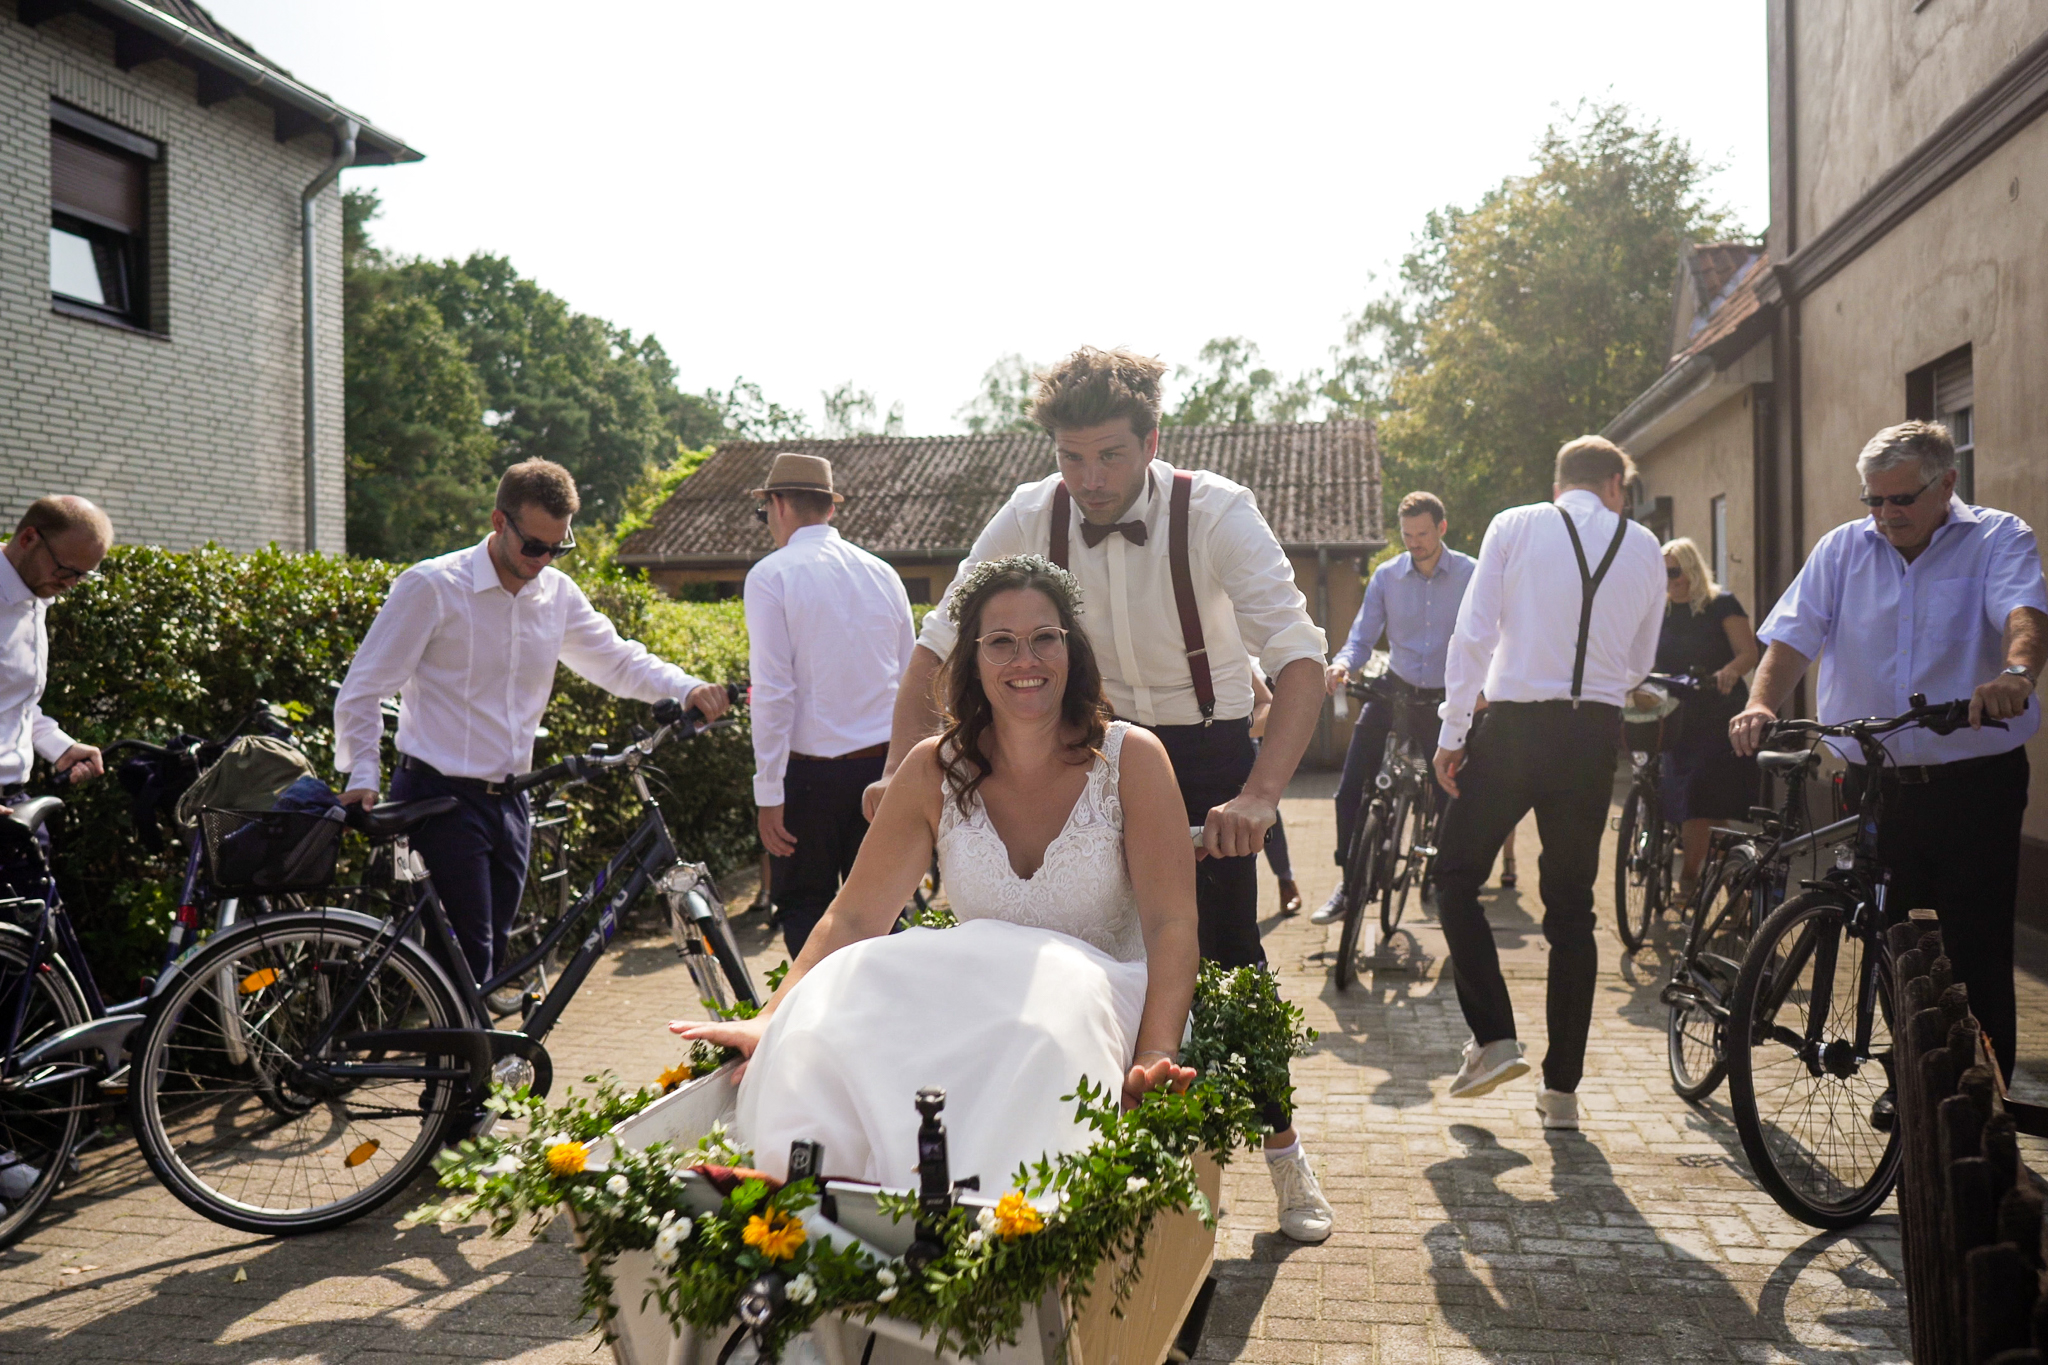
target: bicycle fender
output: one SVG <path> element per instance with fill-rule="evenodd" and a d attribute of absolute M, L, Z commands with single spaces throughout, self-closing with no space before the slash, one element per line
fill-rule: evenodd
<path fill-rule="evenodd" d="M 336 907 L 324 907 L 316 910 L 277 912 L 242 921 L 213 935 L 187 952 L 191 957 L 229 939 L 234 935 L 272 934 L 298 927 L 305 923 L 328 924 L 341 923 L 375 935 L 388 927 L 388 921 L 357 911 Z M 414 939 L 414 946 L 422 949 L 417 960 L 432 972 L 436 980 L 447 992 L 447 997 L 461 1007 L 468 998 L 468 992 L 456 986 L 435 954 Z M 186 954 L 158 979 L 151 991 L 152 1000 L 166 988 L 173 974 L 181 972 L 189 965 Z"/>
<path fill-rule="evenodd" d="M 24 1071 L 38 1067 L 56 1058 L 91 1051 L 102 1052 L 107 1072 L 115 1070 L 126 1055 L 128 1037 L 143 1023 L 141 1014 L 123 1014 L 90 1020 L 63 1030 L 46 1038 L 22 1054 L 17 1064 Z"/>

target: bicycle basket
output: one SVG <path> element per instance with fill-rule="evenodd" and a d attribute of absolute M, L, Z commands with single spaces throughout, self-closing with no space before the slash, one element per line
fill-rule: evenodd
<path fill-rule="evenodd" d="M 248 812 L 207 807 L 201 810 L 201 825 L 209 875 L 219 890 L 264 894 L 317 890 L 333 881 L 344 824 L 340 807 L 326 813 L 275 811 Z"/>

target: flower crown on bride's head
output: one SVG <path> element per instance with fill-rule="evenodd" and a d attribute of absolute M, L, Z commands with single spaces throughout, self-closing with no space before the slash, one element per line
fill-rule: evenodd
<path fill-rule="evenodd" d="M 1069 613 L 1078 617 L 1084 608 L 1079 582 L 1072 573 L 1039 554 L 1022 554 L 984 561 L 973 568 L 955 587 L 946 604 L 947 617 L 957 626 L 961 623 L 964 604 L 976 596 L 990 581 L 1007 574 L 1021 573 L 1039 581 L 1031 586 L 1045 588 L 1047 579 Z"/>

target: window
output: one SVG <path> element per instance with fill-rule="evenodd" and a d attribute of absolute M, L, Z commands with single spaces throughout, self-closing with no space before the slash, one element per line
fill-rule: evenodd
<path fill-rule="evenodd" d="M 1910 419 L 1938 421 L 1948 427 L 1956 449 L 1958 476 L 1955 493 L 1966 503 L 1974 503 L 1974 407 L 1972 347 L 1966 345 L 1907 375 L 1907 415 Z"/>
<path fill-rule="evenodd" d="M 909 601 L 914 604 L 927 604 L 931 602 L 931 578 L 927 576 L 910 577 L 905 575 L 903 581 Z"/>
<path fill-rule="evenodd" d="M 1711 500 L 1711 560 L 1714 579 L 1725 588 L 1728 580 L 1727 495 L 1716 495 Z"/>
<path fill-rule="evenodd" d="M 159 144 L 61 104 L 51 104 L 51 220 L 49 232 L 50 286 L 55 306 L 62 311 L 149 327 L 148 243 L 151 169 L 162 153 Z"/>

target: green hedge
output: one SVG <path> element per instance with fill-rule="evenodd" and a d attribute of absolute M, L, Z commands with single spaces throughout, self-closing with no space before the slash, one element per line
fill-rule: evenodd
<path fill-rule="evenodd" d="M 121 546 L 108 555 L 100 576 L 60 598 L 49 616 L 52 662 L 43 706 L 79 740 L 103 747 L 122 737 L 160 741 L 180 731 L 215 736 L 233 725 L 259 698 L 288 705 L 315 770 L 332 780 L 332 692 L 401 566 L 388 563 L 264 551 L 241 555 L 211 546 L 187 553 Z M 104 990 L 117 997 L 155 965 L 173 913 L 182 854 L 144 855 L 129 821 L 125 793 L 112 775 L 72 793 L 56 869 Z M 751 752 L 743 726 L 663 751 L 656 788 L 681 852 L 723 869 L 758 855 L 750 790 Z M 646 584 L 588 564 L 584 588 L 625 633 L 698 676 L 716 680 L 741 677 L 746 670 L 746 637 L 739 603 L 692 604 L 667 601 Z M 601 739 L 618 748 L 648 716 L 644 704 L 618 701 L 563 669 L 543 724 L 551 734 L 536 746 L 536 763 L 546 763 Z M 579 862 L 602 862 L 636 818 L 630 788 L 621 778 L 573 793 Z"/>

